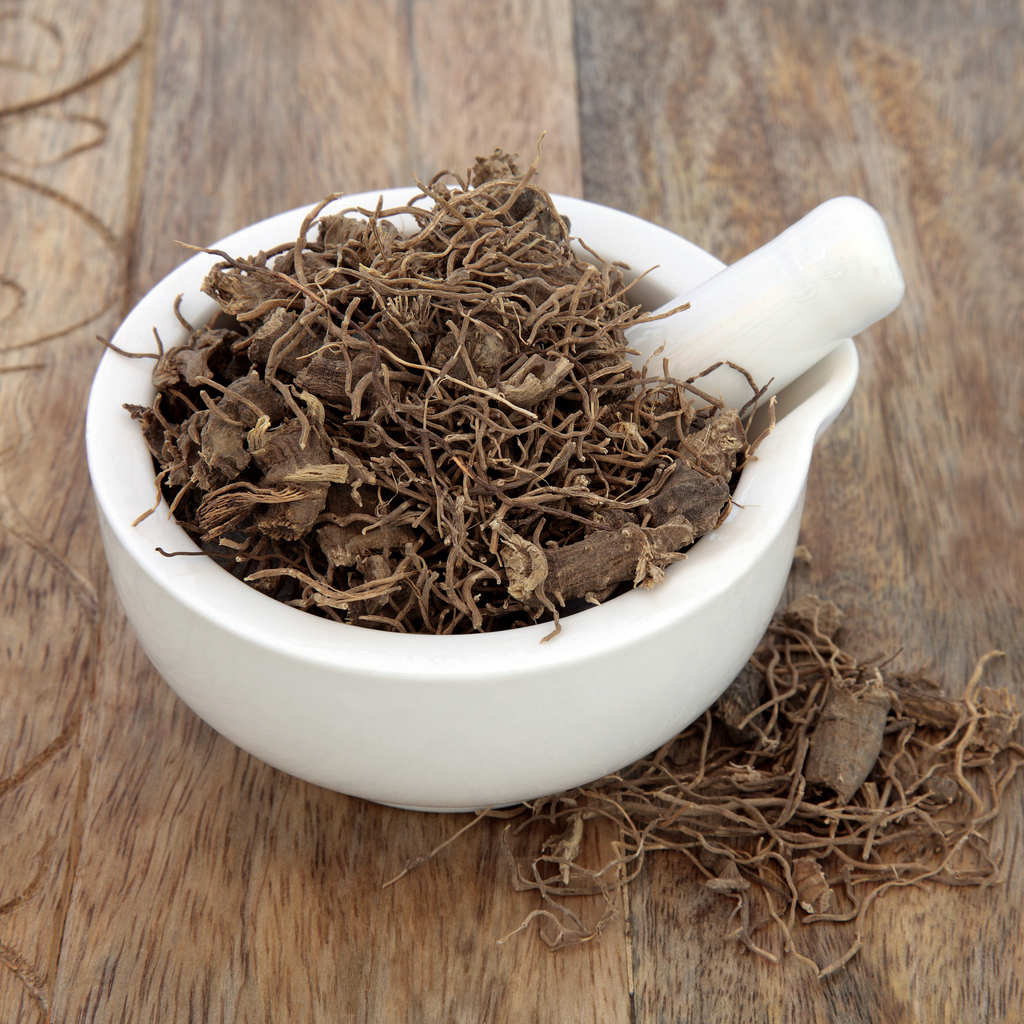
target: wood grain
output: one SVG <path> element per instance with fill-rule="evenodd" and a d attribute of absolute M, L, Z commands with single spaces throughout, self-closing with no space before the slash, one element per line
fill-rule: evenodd
<path fill-rule="evenodd" d="M 847 609 L 846 644 L 863 656 L 899 653 L 903 667 L 928 667 L 958 694 L 979 656 L 996 647 L 1008 656 L 990 667 L 988 680 L 1024 698 L 1022 412 L 1024 408 L 1024 316 L 1021 249 L 1023 125 L 1018 114 L 1024 53 L 1020 7 L 1012 4 L 902 6 L 721 3 L 707 7 L 618 1 L 576 7 L 586 197 L 642 213 L 733 261 L 832 194 L 860 194 L 884 213 L 906 275 L 908 295 L 898 312 L 860 337 L 861 376 L 854 399 L 816 451 L 801 536 L 815 560 L 794 575 L 789 596 L 815 590 Z M 721 939 L 728 907 L 698 894 L 696 873 L 673 861 L 654 862 L 632 890 L 637 1019 L 900 1021 L 1018 1019 L 1023 1004 L 1016 968 L 1024 959 L 1020 922 L 1024 875 L 1016 861 L 1024 816 L 1019 783 L 1010 795 L 1000 833 L 1008 875 L 1005 887 L 984 893 L 943 890 L 903 894 L 875 908 L 864 952 L 840 976 L 820 985 L 790 956 L 778 970 L 739 954 Z M 803 952 L 824 965 L 842 951 L 842 931 L 819 928 L 800 939 Z M 643 54 L 651 74 L 640 78 L 632 66 Z"/>
<path fill-rule="evenodd" d="M 411 184 L 446 167 L 463 174 L 474 158 L 498 147 L 522 154 L 527 166 L 546 130 L 541 182 L 552 191 L 579 194 L 581 187 L 569 2 L 477 4 L 466 18 L 461 3 L 408 0 L 312 0 L 299 18 L 276 0 L 223 0 L 217 3 L 171 3 L 161 5 L 152 107 L 147 130 L 142 218 L 137 239 L 147 242 L 136 254 L 131 289 L 136 298 L 186 256 L 168 243 L 175 239 L 204 244 L 269 215 L 315 201 L 332 192 L 353 192 Z M 498 73 L 508 62 L 522 64 L 510 78 Z M 182 186 L 191 198 L 181 202 Z"/>
<path fill-rule="evenodd" d="M 130 32 L 122 42 L 111 37 L 104 12 L 92 19 L 44 5 L 31 11 L 3 7 L 0 58 L 0 145 L 0 412 L 0 926 L 0 1020 L 46 1019 L 52 1000 L 81 844 L 90 753 L 82 741 L 82 721 L 89 715 L 98 660 L 99 592 L 103 571 L 84 460 L 82 426 L 86 389 L 97 359 L 93 332 L 113 330 L 123 277 L 122 233 L 127 219 L 122 187 L 130 152 L 135 76 L 129 56 L 136 51 Z M 75 47 L 73 38 L 96 26 L 104 36 L 90 55 Z M 128 30 L 134 18 L 127 12 L 120 22 Z"/>
<path fill-rule="evenodd" d="M 25 4 L 11 14 L 14 81 L 4 81 L 2 195 L 17 230 L 5 237 L 2 508 L 4 643 L 0 803 L 0 1020 L 257 1020 L 476 1021 L 484 1013 L 525 1020 L 561 1006 L 588 1021 L 625 1019 L 626 993 L 621 926 L 602 947 L 556 958 L 530 936 L 497 945 L 536 905 L 511 890 L 500 844 L 501 822 L 484 822 L 451 852 L 384 890 L 383 883 L 448 837 L 463 820 L 395 812 L 308 786 L 256 762 L 216 735 L 177 701 L 141 655 L 108 584 L 90 505 L 80 431 L 88 382 L 101 350 L 91 336 L 112 331 L 119 313 L 185 255 L 173 238 L 207 241 L 250 221 L 333 192 L 410 182 L 458 158 L 457 170 L 499 145 L 531 158 L 541 133 L 548 131 L 542 179 L 554 190 L 581 191 L 569 6 L 556 3 L 483 6 L 469 19 L 457 4 L 318 4 L 297 19 L 279 4 L 148 4 L 108 32 L 99 55 L 85 19 Z M 492 69 L 497 52 L 525 69 L 501 86 Z M 50 91 L 23 84 L 24 75 L 49 76 Z M 60 39 L 63 64 L 46 58 L 48 41 Z M 72 51 L 79 70 L 65 70 Z"/>
<path fill-rule="evenodd" d="M 404 813 L 311 787 L 251 759 L 208 728 L 174 697 L 137 648 L 106 575 L 84 461 L 82 418 L 99 345 L 134 301 L 186 255 L 173 241 L 209 242 L 237 227 L 328 193 L 402 184 L 501 146 L 531 159 L 544 130 L 543 185 L 648 216 L 733 261 L 833 194 L 857 193 L 879 208 L 890 225 L 909 288 L 900 311 L 859 339 L 862 375 L 851 404 L 819 445 L 812 469 L 802 535 L 815 560 L 794 572 L 790 594 L 819 591 L 847 609 L 846 643 L 864 656 L 898 652 L 904 666 L 928 665 L 957 694 L 978 657 L 995 646 L 1007 652 L 986 677 L 1024 700 L 1024 432 L 1024 121 L 1024 14 L 1011 0 L 900 5 L 858 0 L 836 5 L 610 0 L 459 3 L 454 0 L 313 0 L 298 7 L 267 1 L 0 0 L 0 450 L 0 1021 L 600 1021 L 1021 1021 L 1024 791 L 1016 784 L 996 832 L 1006 856 L 1006 885 L 985 891 L 907 890 L 873 908 L 863 951 L 846 970 L 822 983 L 781 946 L 773 968 L 729 942 L 728 907 L 669 853 L 650 857 L 619 918 L 597 942 L 552 955 L 531 930 L 499 944 L 539 904 L 513 888 L 501 850 L 503 821 L 483 821 L 390 887 L 383 885 L 472 819 Z M 797 934 L 800 951 L 823 964 L 843 950 L 849 933 L 820 926 Z M 598 831 L 586 857 L 600 865 L 615 835 Z"/>

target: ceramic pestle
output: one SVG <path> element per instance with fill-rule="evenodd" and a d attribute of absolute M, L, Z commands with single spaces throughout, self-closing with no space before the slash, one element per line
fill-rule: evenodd
<path fill-rule="evenodd" d="M 647 358 L 661 346 L 672 376 L 685 379 L 724 359 L 745 368 L 760 387 L 772 380 L 768 395 L 775 394 L 824 357 L 845 338 L 854 336 L 893 311 L 903 298 L 904 281 L 885 222 L 875 209 L 859 198 L 845 196 L 827 200 L 762 247 L 719 272 L 694 289 L 654 311 L 662 314 L 688 301 L 691 307 L 664 320 L 635 326 L 626 332 L 629 343 Z M 727 406 L 741 407 L 752 395 L 743 375 L 724 365 L 696 382 L 705 392 L 723 398 Z M 652 361 L 652 372 L 661 373 L 660 360 Z"/>

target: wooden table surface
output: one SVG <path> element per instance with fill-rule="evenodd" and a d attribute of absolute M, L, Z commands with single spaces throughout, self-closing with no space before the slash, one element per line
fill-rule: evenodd
<path fill-rule="evenodd" d="M 824 982 L 782 949 L 776 968 L 729 942 L 728 904 L 706 895 L 692 869 L 666 852 L 650 856 L 614 923 L 593 943 L 552 954 L 532 931 L 498 944 L 537 904 L 534 894 L 514 892 L 500 846 L 502 821 L 486 821 L 389 889 L 381 884 L 471 819 L 390 810 L 299 782 L 238 751 L 180 704 L 140 652 L 110 584 L 100 544 L 84 456 L 82 416 L 101 345 L 133 303 L 186 255 L 172 240 L 207 243 L 246 224 L 329 193 L 398 185 L 502 147 L 530 157 L 545 130 L 541 184 L 652 218 L 731 262 L 830 196 L 852 192 L 874 204 L 888 221 L 908 285 L 901 309 L 859 338 L 862 372 L 854 398 L 816 450 L 801 538 L 814 556 L 790 587 L 829 596 L 847 611 L 846 646 L 863 657 L 900 650 L 900 665 L 927 667 L 958 695 L 979 655 L 999 647 L 986 679 L 1024 699 L 1024 526 L 1024 12 L 1018 0 L 934 0 L 930 4 L 635 0 L 307 0 L 0 0 L 0 1021 L 148 1022 L 815 1021 L 1020 1022 L 1024 1017 L 1024 801 L 1017 781 L 994 834 L 1006 857 L 1006 885 L 989 889 L 906 889 L 874 906 L 862 953 Z M 806 953 L 825 963 L 845 946 L 840 928 L 825 924 L 801 939 Z"/>

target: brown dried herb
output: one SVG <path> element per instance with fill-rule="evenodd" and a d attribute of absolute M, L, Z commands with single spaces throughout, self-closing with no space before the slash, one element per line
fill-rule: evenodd
<path fill-rule="evenodd" d="M 704 395 L 694 382 L 639 373 L 629 362 L 624 329 L 647 318 L 631 304 L 620 267 L 578 259 L 570 245 L 569 227 L 545 193 L 498 151 L 460 178 L 445 172 L 421 188 L 432 205 L 323 214 L 330 196 L 307 215 L 298 239 L 242 260 L 221 251 L 202 288 L 219 302 L 222 314 L 158 358 L 153 377 L 158 393 L 151 408 L 126 407 L 140 422 L 173 512 L 201 546 L 249 584 L 282 601 L 341 621 L 394 631 L 442 634 L 523 626 L 564 612 L 609 598 L 621 586 L 655 586 L 684 549 L 719 522 L 729 506 L 730 481 L 749 449 L 740 415 Z M 417 228 L 403 237 L 388 218 L 410 217 Z"/>
<path fill-rule="evenodd" d="M 732 901 L 733 938 L 761 957 L 776 963 L 784 951 L 807 963 L 821 979 L 839 969 L 862 948 L 870 905 L 892 889 L 924 883 L 985 887 L 1002 882 L 998 856 L 990 848 L 991 831 L 1005 792 L 1024 762 L 1019 710 L 1010 694 L 980 686 L 984 665 L 997 651 L 981 659 L 961 699 L 944 696 L 930 679 L 859 662 L 835 642 L 842 615 L 833 603 L 808 595 L 778 614 L 734 687 L 699 720 L 646 759 L 590 785 L 533 802 L 518 825 L 506 827 L 503 840 L 515 889 L 537 891 L 543 904 L 515 932 L 540 919 L 542 939 L 556 949 L 594 938 L 615 916 L 621 891 L 640 871 L 647 853 L 672 850 L 698 868 L 708 889 Z M 823 921 L 848 922 L 853 933 L 846 951 L 829 964 L 819 965 L 798 951 L 799 928 Z M 595 868 L 580 862 L 586 824 L 604 819 L 616 825 L 620 836 L 613 859 Z M 534 854 L 512 852 L 516 836 L 535 836 L 539 824 L 557 833 Z M 588 924 L 573 906 L 572 897 L 598 898 L 598 921 Z"/>
<path fill-rule="evenodd" d="M 847 803 L 865 781 L 877 762 L 882 746 L 891 699 L 879 673 L 875 679 L 853 685 L 841 680 L 834 681 L 827 703 L 821 709 L 816 726 L 810 736 L 804 776 L 809 786 L 833 791 L 840 802 Z"/>

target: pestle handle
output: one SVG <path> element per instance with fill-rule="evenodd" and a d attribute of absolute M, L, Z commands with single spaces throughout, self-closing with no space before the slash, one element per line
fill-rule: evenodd
<path fill-rule="evenodd" d="M 875 209 L 859 198 L 844 196 L 826 201 L 768 243 L 719 272 L 690 292 L 655 310 L 662 313 L 689 301 L 690 308 L 664 320 L 629 328 L 627 341 L 646 358 L 663 344 L 671 375 L 686 379 L 720 360 L 729 360 L 748 370 L 759 386 L 774 378 L 767 395 L 775 394 L 828 354 L 835 346 L 892 312 L 904 296 L 904 281 L 885 222 Z M 743 375 L 723 366 L 696 383 L 709 394 L 722 396 L 728 406 L 742 406 L 752 395 Z"/>

